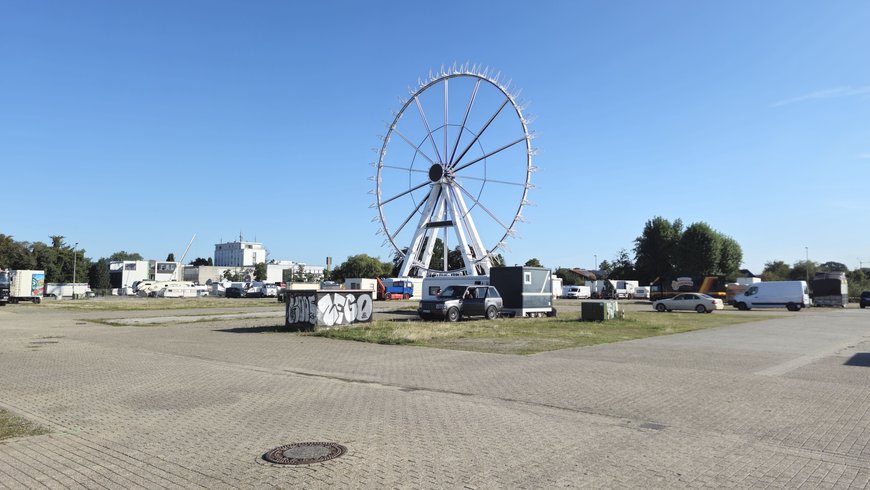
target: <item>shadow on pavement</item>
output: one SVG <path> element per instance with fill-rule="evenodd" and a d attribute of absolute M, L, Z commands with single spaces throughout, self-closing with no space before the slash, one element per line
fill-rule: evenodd
<path fill-rule="evenodd" d="M 261 333 L 294 332 L 302 331 L 298 328 L 294 327 L 288 327 L 282 324 L 283 325 L 267 326 L 245 327 L 239 327 L 224 329 L 218 329 L 212 330 L 217 332 L 232 333 Z"/>
<path fill-rule="evenodd" d="M 870 353 L 857 353 L 844 363 L 844 365 L 853 366 L 866 367 L 870 367 Z"/>

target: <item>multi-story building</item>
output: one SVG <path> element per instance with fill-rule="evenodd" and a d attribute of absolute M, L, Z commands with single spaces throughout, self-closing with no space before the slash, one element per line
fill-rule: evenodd
<path fill-rule="evenodd" d="M 267 252 L 262 243 L 254 242 L 238 241 L 215 244 L 214 265 L 220 267 L 247 267 L 256 265 L 257 263 L 266 262 L 267 256 Z"/>

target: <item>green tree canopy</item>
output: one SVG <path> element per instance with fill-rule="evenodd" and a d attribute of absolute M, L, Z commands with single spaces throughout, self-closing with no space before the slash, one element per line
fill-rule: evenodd
<path fill-rule="evenodd" d="M 679 218 L 673 223 L 663 217 L 657 216 L 647 221 L 641 235 L 635 239 L 635 269 L 639 280 L 643 283 L 650 283 L 658 277 L 668 277 L 673 274 L 677 249 L 682 233 L 683 223 Z"/>
<path fill-rule="evenodd" d="M 767 262 L 761 275 L 762 281 L 780 281 L 789 280 L 791 273 L 791 267 L 783 261 L 776 260 Z"/>
<path fill-rule="evenodd" d="M 131 253 L 122 250 L 114 253 L 108 257 L 108 261 L 140 261 L 145 259 L 140 254 L 135 252 Z"/>
<path fill-rule="evenodd" d="M 197 258 L 191 261 L 190 264 L 197 267 L 211 265 L 211 260 L 210 258 L 206 259 L 206 258 L 197 257 Z"/>
<path fill-rule="evenodd" d="M 676 264 L 679 273 L 691 276 L 715 275 L 719 273 L 719 264 L 721 252 L 721 236 L 704 222 L 697 222 L 689 226 L 684 232 L 679 240 Z"/>
<path fill-rule="evenodd" d="M 103 290 L 111 288 L 109 270 L 109 260 L 105 258 L 101 258 L 93 263 L 88 270 L 88 282 L 93 289 L 101 289 Z"/>
<path fill-rule="evenodd" d="M 584 278 L 572 270 L 564 268 L 557 268 L 555 272 L 556 276 L 562 279 L 563 285 L 567 286 L 572 285 L 581 285 L 585 284 L 585 278 Z"/>
<path fill-rule="evenodd" d="M 625 249 L 621 249 L 614 261 L 608 277 L 614 279 L 633 279 L 636 275 L 635 266 L 631 259 L 627 250 Z"/>
<path fill-rule="evenodd" d="M 167 255 L 166 262 L 173 262 L 175 261 L 175 257 L 173 252 L 172 254 L 171 252 Z"/>
<path fill-rule="evenodd" d="M 254 271 L 254 281 L 265 281 L 267 277 L 267 265 L 263 262 L 255 264 Z"/>
<path fill-rule="evenodd" d="M 738 275 L 743 256 L 741 247 L 732 237 L 724 235 L 720 235 L 721 243 L 718 270 L 720 274 L 725 276 L 730 280 L 734 280 Z"/>
<path fill-rule="evenodd" d="M 524 265 L 528 267 L 543 267 L 543 266 L 539 260 L 540 259 L 534 258 L 532 258 L 527 261 Z"/>
<path fill-rule="evenodd" d="M 848 272 L 848 267 L 844 264 L 838 262 L 832 261 L 828 261 L 818 266 L 818 270 L 826 272 Z"/>
<path fill-rule="evenodd" d="M 342 281 L 347 278 L 373 278 L 385 276 L 391 273 L 394 264 L 387 262 L 383 262 L 378 258 L 372 257 L 365 254 L 358 254 L 360 255 L 349 256 L 347 260 L 334 269 L 332 274 L 333 280 Z"/>

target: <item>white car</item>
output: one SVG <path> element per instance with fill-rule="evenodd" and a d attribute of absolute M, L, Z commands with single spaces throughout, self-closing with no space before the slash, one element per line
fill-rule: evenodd
<path fill-rule="evenodd" d="M 678 310 L 693 310 L 699 313 L 710 313 L 714 310 L 720 310 L 724 309 L 724 304 L 722 300 L 710 296 L 702 293 L 682 293 L 672 298 L 659 300 L 654 302 L 653 306 L 655 310 L 660 312 Z"/>

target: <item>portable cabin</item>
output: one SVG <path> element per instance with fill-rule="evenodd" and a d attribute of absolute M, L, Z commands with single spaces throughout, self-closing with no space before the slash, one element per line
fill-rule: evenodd
<path fill-rule="evenodd" d="M 503 298 L 504 306 L 501 314 L 512 316 L 550 316 L 556 313 L 553 304 L 552 276 L 550 269 L 538 267 L 514 266 L 512 267 L 494 267 L 490 269 L 490 285 L 495 286 Z"/>

